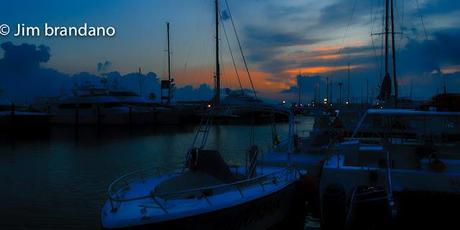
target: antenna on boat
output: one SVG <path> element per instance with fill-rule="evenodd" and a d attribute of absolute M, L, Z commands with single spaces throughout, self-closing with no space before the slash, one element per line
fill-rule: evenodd
<path fill-rule="evenodd" d="M 348 63 L 347 72 L 347 81 L 348 81 L 347 83 L 348 87 L 347 98 L 347 102 L 349 105 L 351 101 L 350 98 L 351 87 L 350 74 L 350 63 Z"/>
<path fill-rule="evenodd" d="M 216 105 L 220 104 L 220 93 L 221 89 L 220 80 L 220 73 L 219 54 L 219 0 L 215 0 L 215 38 L 216 52 L 215 56 L 216 60 L 215 73 L 215 87 L 214 104 Z"/>

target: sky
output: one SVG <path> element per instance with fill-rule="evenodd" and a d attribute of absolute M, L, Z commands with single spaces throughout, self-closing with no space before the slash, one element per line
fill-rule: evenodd
<path fill-rule="evenodd" d="M 9 98 L 27 100 L 37 96 L 52 96 L 65 94 L 82 81 L 91 81 L 98 85 L 100 71 L 110 73 L 110 79 L 118 79 L 124 87 L 134 90 L 138 89 L 139 67 L 145 80 L 143 92 L 159 92 L 158 79 L 165 79 L 167 67 L 166 22 L 171 23 L 172 73 L 177 85 L 176 100 L 204 99 L 212 95 L 214 67 L 214 0 L 83 0 L 68 1 L 54 0 L 17 0 L 7 2 L 7 10 L 0 15 L 0 24 L 15 25 L 19 23 L 34 25 L 79 26 L 85 23 L 96 26 L 112 26 L 116 28 L 116 36 L 109 38 L 56 38 L 36 37 L 32 38 L 0 37 L 0 87 Z M 332 90 L 337 99 L 340 90 L 339 83 L 343 85 L 342 93 L 358 101 L 364 98 L 375 98 L 382 76 L 382 33 L 383 0 L 287 0 L 227 0 L 230 11 L 223 0 L 220 4 L 222 19 L 220 40 L 223 88 L 239 88 L 229 49 L 233 51 L 237 68 L 244 88 L 251 88 L 228 13 L 232 15 L 256 90 L 264 98 L 275 100 L 296 100 L 299 86 L 303 100 L 310 101 L 318 90 L 324 94 L 326 81 L 333 81 Z M 448 0 L 395 0 L 395 16 L 397 72 L 400 96 L 417 98 L 427 98 L 441 91 L 445 82 L 449 91 L 457 92 L 460 85 L 460 20 L 460 2 Z M 225 27 L 228 37 L 222 32 Z M 350 73 L 350 84 L 347 77 Z"/>

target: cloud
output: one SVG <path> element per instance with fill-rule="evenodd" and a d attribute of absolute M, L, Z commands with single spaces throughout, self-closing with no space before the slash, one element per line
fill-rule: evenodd
<path fill-rule="evenodd" d="M 296 75 L 296 85 L 292 86 L 288 89 L 282 90 L 280 93 L 287 95 L 289 95 L 291 100 L 297 100 L 299 93 L 299 87 L 300 89 L 301 102 L 305 103 L 315 99 L 319 100 L 320 96 L 321 90 L 326 88 L 326 78 L 318 75 Z"/>
<path fill-rule="evenodd" d="M 199 87 L 195 88 L 193 86 L 189 85 L 181 87 L 175 90 L 174 94 L 175 100 L 179 101 L 196 100 L 208 100 L 213 97 L 214 91 L 214 90 L 210 88 L 210 86 L 206 84 L 201 84 Z"/>
<path fill-rule="evenodd" d="M 43 46 L 38 46 L 28 44 L 24 44 L 17 46 L 10 42 L 2 43 L 1 47 L 4 51 L 4 57 L 0 62 L 0 66 L 12 70 L 24 72 L 28 71 L 32 71 L 39 68 L 40 63 L 46 63 L 50 58 L 49 47 Z"/>
<path fill-rule="evenodd" d="M 433 39 L 421 41 L 413 40 L 409 41 L 405 48 L 401 51 L 399 59 L 401 68 L 404 73 L 412 74 L 417 73 L 429 73 L 435 71 L 440 71 L 443 66 L 460 64 L 460 43 L 458 42 L 460 39 L 460 29 L 450 30 L 436 32 L 433 36 Z"/>
<path fill-rule="evenodd" d="M 104 61 L 106 62 L 101 62 L 97 64 L 97 72 L 104 73 L 105 73 L 109 72 L 112 64 L 110 61 Z"/>
<path fill-rule="evenodd" d="M 329 5 L 325 7 L 320 10 L 320 15 L 316 24 L 313 28 L 319 29 L 322 31 L 326 30 L 335 29 L 339 27 L 345 28 L 346 26 L 360 24 L 365 24 L 369 21 L 365 19 L 369 16 L 369 12 L 371 7 L 372 1 L 357 1 L 341 0 Z"/>
<path fill-rule="evenodd" d="M 49 47 L 28 44 L 15 45 L 9 41 L 0 45 L 4 52 L 4 56 L 0 60 L 0 89 L 4 91 L 4 95 L 13 101 L 20 103 L 31 103 L 37 97 L 44 97 L 69 96 L 74 88 L 87 83 L 96 86 L 105 86 L 111 89 L 116 89 L 129 90 L 147 96 L 151 93 L 155 93 L 158 100 L 160 92 L 159 78 L 156 74 L 151 72 L 146 74 L 130 73 L 123 75 L 116 71 L 108 72 L 111 67 L 111 61 L 102 62 L 97 64 L 98 72 L 104 73 L 106 80 L 101 77 L 91 73 L 86 72 L 70 75 L 62 73 L 54 69 L 41 67 L 41 64 L 49 61 L 51 56 Z M 176 88 L 176 100 L 206 100 L 212 97 L 213 91 L 208 85 L 204 84 L 196 88 L 188 85 Z"/>

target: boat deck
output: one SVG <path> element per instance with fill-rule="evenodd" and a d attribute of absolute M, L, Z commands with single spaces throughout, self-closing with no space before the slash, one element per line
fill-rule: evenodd
<path fill-rule="evenodd" d="M 169 174 L 159 177 L 153 177 L 129 183 L 116 192 L 105 204 L 102 209 L 102 223 L 105 228 L 116 228 L 161 222 L 194 215 L 197 215 L 233 206 L 266 196 L 272 193 L 280 190 L 291 184 L 295 179 L 295 174 L 279 168 L 264 168 L 257 171 L 260 177 L 230 184 L 226 184 L 182 191 L 170 192 L 166 194 L 162 194 L 155 192 L 157 186 L 166 181 L 179 176 L 177 173 Z"/>

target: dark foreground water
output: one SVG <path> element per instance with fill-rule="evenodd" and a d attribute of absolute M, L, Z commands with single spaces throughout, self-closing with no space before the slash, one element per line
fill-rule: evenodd
<path fill-rule="evenodd" d="M 39 139 L 27 140 L 13 140 L 6 138 L 0 138 L 0 229 L 96 229 L 100 228 L 99 211 L 106 198 L 106 188 L 116 177 L 133 170 L 155 166 L 174 167 L 181 164 L 195 134 L 196 127 L 173 127 L 132 129 L 124 128 L 104 128 L 100 130 L 89 128 L 80 128 L 77 139 L 75 131 L 72 127 L 56 127 L 51 129 L 50 134 Z M 259 125 L 254 127 L 241 125 L 222 125 L 213 127 L 209 136 L 207 147 L 219 150 L 225 159 L 231 164 L 243 164 L 245 151 L 251 143 L 251 133 L 253 128 L 255 142 L 265 153 L 271 144 L 271 125 Z M 306 118 L 298 125 L 299 133 L 303 130 L 309 130 L 314 123 L 311 119 Z M 284 136 L 287 131 L 287 124 L 278 124 L 277 128 L 280 135 Z"/>

